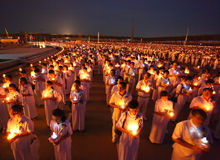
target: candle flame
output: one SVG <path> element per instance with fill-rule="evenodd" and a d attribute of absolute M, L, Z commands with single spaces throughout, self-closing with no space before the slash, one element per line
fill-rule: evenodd
<path fill-rule="evenodd" d="M 172 112 L 170 112 L 170 116 L 173 117 L 174 115 L 174 113 Z"/>

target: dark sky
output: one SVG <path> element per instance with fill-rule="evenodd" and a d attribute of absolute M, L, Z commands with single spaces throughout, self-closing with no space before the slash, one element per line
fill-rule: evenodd
<path fill-rule="evenodd" d="M 131 34 L 133 19 L 134 17 L 134 37 L 152 37 L 175 36 L 181 36 L 186 34 L 188 27 L 190 35 L 220 34 L 220 0 L 110 0 L 106 1 L 102 0 L 0 0 L 0 33 L 4 33 L 4 29 L 7 28 L 9 34 L 12 33 L 21 31 L 32 32 L 40 32 L 41 28 L 43 33 L 66 34 L 76 34 L 80 33 L 90 35 L 97 35 L 98 31 L 101 35 L 124 36 L 130 36 Z"/>

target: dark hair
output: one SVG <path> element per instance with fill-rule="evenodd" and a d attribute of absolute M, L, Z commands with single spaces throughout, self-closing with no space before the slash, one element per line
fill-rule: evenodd
<path fill-rule="evenodd" d="M 169 71 L 168 70 L 164 70 L 164 73 L 168 73 L 169 75 Z"/>
<path fill-rule="evenodd" d="M 123 86 L 121 87 L 125 89 L 126 89 L 126 83 L 122 81 L 122 82 L 118 83 Z"/>
<path fill-rule="evenodd" d="M 20 81 L 24 81 L 26 85 L 28 83 L 26 78 L 25 77 L 22 77 L 21 76 Z"/>
<path fill-rule="evenodd" d="M 78 80 L 75 80 L 74 83 L 77 83 L 80 87 L 81 83 L 79 80 Z"/>
<path fill-rule="evenodd" d="M 205 120 L 207 118 L 207 116 L 206 112 L 201 109 L 193 109 L 191 113 L 194 117 L 197 113 L 198 114 L 201 115 Z"/>
<path fill-rule="evenodd" d="M 12 80 L 12 75 L 10 74 L 6 74 L 7 75 L 4 77 L 9 78 Z"/>
<path fill-rule="evenodd" d="M 168 92 L 166 91 L 162 91 L 160 95 L 161 97 L 168 96 Z"/>
<path fill-rule="evenodd" d="M 62 122 L 64 122 L 66 119 L 66 115 L 65 117 L 64 111 L 58 108 L 57 108 L 53 110 L 52 113 L 53 116 L 60 117 Z"/>
<path fill-rule="evenodd" d="M 23 70 L 20 72 L 26 74 L 27 73 L 26 70 Z"/>
<path fill-rule="evenodd" d="M 49 70 L 49 74 L 52 74 L 50 73 L 54 74 L 55 73 L 54 70 Z"/>
<path fill-rule="evenodd" d="M 205 88 L 204 87 L 203 92 L 207 90 L 212 93 L 214 91 L 210 88 Z"/>
<path fill-rule="evenodd" d="M 139 106 L 139 104 L 137 100 L 132 99 L 128 104 L 128 107 L 132 109 L 137 109 Z"/>
<path fill-rule="evenodd" d="M 34 71 L 35 73 L 39 73 L 41 71 L 37 68 L 35 68 Z"/>
<path fill-rule="evenodd" d="M 22 113 L 23 111 L 23 106 L 19 105 L 13 105 L 11 108 L 11 109 L 13 112 Z"/>
<path fill-rule="evenodd" d="M 54 84 L 50 81 L 45 82 L 50 85 L 52 85 Z"/>
<path fill-rule="evenodd" d="M 214 83 L 214 80 L 212 79 L 208 79 L 206 82 L 206 84 L 210 83 Z"/>
<path fill-rule="evenodd" d="M 16 89 L 16 85 L 13 83 L 12 82 L 9 86 L 10 87 L 14 87 L 12 88 Z"/>
<path fill-rule="evenodd" d="M 123 77 L 119 76 L 118 76 L 116 80 L 117 83 L 120 78 L 123 82 L 124 81 Z"/>
<path fill-rule="evenodd" d="M 110 70 L 112 71 L 115 76 L 115 70 L 114 69 Z"/>

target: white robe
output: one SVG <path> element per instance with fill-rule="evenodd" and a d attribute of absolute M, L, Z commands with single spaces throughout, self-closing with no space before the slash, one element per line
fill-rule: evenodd
<path fill-rule="evenodd" d="M 23 86 L 21 85 L 19 86 L 19 90 L 21 94 L 29 94 L 32 96 L 23 96 L 23 101 L 24 111 L 24 115 L 30 118 L 34 118 L 37 117 L 37 113 L 35 103 L 34 96 L 33 96 L 34 94 L 32 88 L 30 84 L 27 84 Z"/>
<path fill-rule="evenodd" d="M 66 119 L 65 121 L 58 124 L 53 120 L 51 120 L 50 123 L 50 127 L 51 131 L 56 133 L 58 135 L 59 133 L 61 137 L 63 137 L 67 135 L 71 135 L 70 136 L 62 141 L 57 145 L 54 145 L 54 149 L 55 159 L 58 160 L 72 160 L 71 155 L 71 147 L 72 139 L 71 141 L 72 130 L 70 122 L 69 123 Z"/>
<path fill-rule="evenodd" d="M 79 103 L 73 104 L 75 103 L 72 103 L 72 122 L 73 130 L 76 130 L 83 131 L 85 127 L 85 102 L 84 104 L 85 100 L 85 92 L 82 90 L 81 89 L 78 93 L 74 91 L 71 91 L 70 96 L 71 103 L 75 101 Z M 78 102 L 82 99 L 83 103 Z"/>
<path fill-rule="evenodd" d="M 152 143 L 155 143 L 162 144 L 164 139 L 165 134 L 168 122 L 169 122 L 169 118 L 166 116 L 159 115 L 154 113 L 154 115 L 152 123 L 151 130 L 149 138 Z M 164 100 L 160 99 L 156 101 L 155 106 L 154 112 L 160 112 L 162 113 L 173 112 L 173 102 L 168 100 L 166 101 L 162 101 Z"/>

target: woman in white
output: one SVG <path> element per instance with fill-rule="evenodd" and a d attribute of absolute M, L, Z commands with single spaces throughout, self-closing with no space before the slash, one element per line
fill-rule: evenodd
<path fill-rule="evenodd" d="M 5 88 L 4 90 L 2 83 L 0 86 L 0 129 L 3 128 L 3 132 L 5 132 L 7 127 L 8 116 L 7 115 L 6 106 L 4 102 L 5 96 L 6 96 L 5 93 Z"/>
<path fill-rule="evenodd" d="M 86 89 L 87 97 L 86 95 L 87 98 L 87 102 L 89 100 L 90 86 L 90 82 L 91 80 L 89 74 L 87 72 L 87 68 L 83 68 L 83 73 L 82 73 L 79 75 L 80 79 L 81 82 Z"/>
<path fill-rule="evenodd" d="M 80 86 L 80 81 L 78 80 L 76 80 L 73 85 L 73 89 L 70 94 L 70 99 L 72 103 L 72 121 L 73 129 L 74 131 L 78 130 L 82 132 L 84 130 L 85 126 L 85 104 L 84 106 L 85 99 L 85 95 L 84 91 L 79 88 Z"/>
<path fill-rule="evenodd" d="M 16 85 L 14 84 L 10 84 L 9 87 L 9 93 L 7 93 L 5 101 L 7 105 L 8 111 L 8 113 L 10 113 L 11 107 L 16 104 L 18 105 L 22 105 L 23 101 L 23 97 L 22 96 L 19 92 L 16 91 Z"/>
<path fill-rule="evenodd" d="M 111 96 L 111 92 L 112 88 L 116 83 L 116 78 L 117 78 L 115 74 L 115 70 L 111 70 L 110 74 L 111 75 L 107 76 L 105 84 L 106 86 L 106 103 L 108 104 L 110 100 Z"/>
<path fill-rule="evenodd" d="M 143 127 L 143 118 L 142 114 L 138 112 L 138 107 L 139 105 L 137 101 L 135 100 L 133 100 L 129 102 L 128 107 L 129 107 L 128 111 L 127 111 L 123 113 L 122 114 L 119 120 L 116 124 L 116 128 L 122 132 L 122 134 L 120 138 L 118 155 L 118 159 L 121 160 L 136 160 L 137 158 L 138 151 L 140 138 L 139 135 Z"/>
<path fill-rule="evenodd" d="M 26 116 L 32 119 L 37 117 L 37 113 L 35 105 L 34 94 L 32 88 L 30 84 L 28 84 L 27 79 L 25 77 L 21 77 L 20 80 L 19 90 L 23 97 L 24 114 Z"/>
<path fill-rule="evenodd" d="M 50 128 L 52 132 L 51 135 L 52 135 L 54 131 L 57 136 L 57 139 L 54 141 L 49 141 L 54 144 L 54 149 L 55 159 L 58 160 L 72 160 L 71 155 L 71 145 L 72 139 L 71 141 L 72 130 L 70 122 L 66 120 L 66 117 L 63 110 L 57 108 L 52 111 L 52 118 L 53 118 L 50 122 Z"/>
<path fill-rule="evenodd" d="M 160 77 L 164 76 L 162 75 L 163 73 L 164 67 L 161 67 L 160 69 L 159 67 L 158 74 L 155 74 L 154 82 L 152 82 L 154 87 L 153 93 L 152 96 L 153 101 L 156 101 L 158 97 L 158 87 L 156 85 L 157 80 L 161 78 Z"/>
<path fill-rule="evenodd" d="M 32 157 L 31 151 L 29 146 L 30 140 L 28 135 L 32 133 L 34 130 L 34 124 L 32 120 L 25 116 L 23 116 L 23 111 L 22 106 L 18 105 L 13 105 L 10 110 L 10 113 L 11 119 L 8 120 L 7 126 L 8 140 L 11 144 L 11 148 L 13 152 L 14 159 L 17 160 L 34 160 L 37 158 L 33 156 Z M 14 135 L 10 138 L 9 139 L 9 134 Z"/>
<path fill-rule="evenodd" d="M 71 76 L 71 71 L 69 71 L 67 66 L 65 64 L 63 67 L 64 71 L 63 72 L 65 76 L 63 77 L 66 77 L 65 82 L 66 80 L 65 93 L 65 94 L 69 94 L 70 93 L 71 83 L 71 78 L 70 80 Z"/>
<path fill-rule="evenodd" d="M 169 73 L 169 71 L 167 70 L 165 70 L 163 76 L 162 76 L 158 79 L 157 80 L 156 85 L 158 89 L 158 99 L 160 99 L 160 95 L 162 91 L 167 91 L 168 93 L 168 87 L 169 87 L 171 83 L 168 77 Z"/>
<path fill-rule="evenodd" d="M 50 122 L 52 118 L 52 110 L 54 110 L 58 105 L 62 98 L 60 94 L 58 93 L 60 92 L 58 92 L 52 88 L 53 84 L 51 81 L 47 81 L 46 84 L 46 88 L 42 93 L 42 100 L 44 101 L 46 117 L 46 121 L 48 126 L 50 125 Z"/>
<path fill-rule="evenodd" d="M 152 144 L 153 143 L 162 144 L 164 139 L 165 134 L 168 123 L 170 119 L 173 115 L 173 102 L 169 100 L 168 99 L 168 94 L 166 91 L 162 91 L 160 95 L 161 99 L 158 99 L 155 104 L 154 115 L 151 130 L 149 138 Z"/>

